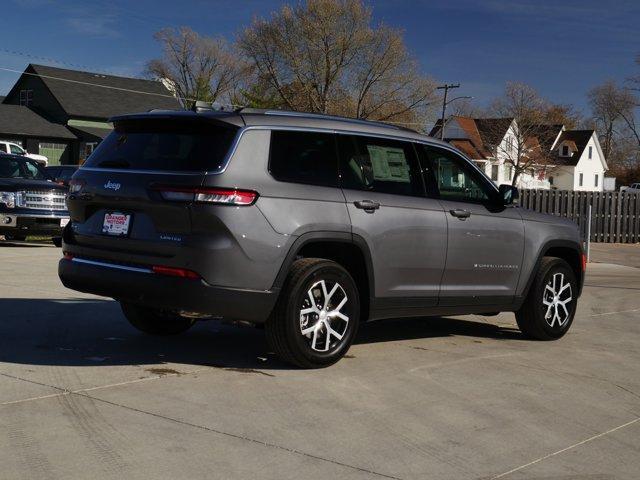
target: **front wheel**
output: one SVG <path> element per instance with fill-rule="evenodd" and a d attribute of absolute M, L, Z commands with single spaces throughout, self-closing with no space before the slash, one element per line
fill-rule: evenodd
<path fill-rule="evenodd" d="M 358 290 L 350 274 L 340 265 L 332 261 L 321 259 L 300 259 L 294 263 L 286 279 L 277 304 L 265 327 L 268 343 L 278 356 L 288 362 L 303 368 L 317 368 L 329 366 L 344 356 L 352 343 L 357 331 L 360 311 Z"/>
<path fill-rule="evenodd" d="M 576 309 L 578 288 L 575 274 L 565 260 L 552 257 L 544 257 L 526 299 L 520 310 L 516 314 L 517 324 L 524 335 L 539 340 L 554 340 L 562 337 L 569 329 L 573 321 Z"/>
<path fill-rule="evenodd" d="M 194 325 L 195 320 L 183 317 L 173 312 L 145 307 L 125 302 L 120 302 L 123 313 L 132 326 L 141 331 L 148 334 L 161 336 L 172 335 L 176 335 L 184 332 Z"/>

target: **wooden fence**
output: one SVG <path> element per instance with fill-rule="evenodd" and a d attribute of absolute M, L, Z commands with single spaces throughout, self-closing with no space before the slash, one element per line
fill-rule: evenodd
<path fill-rule="evenodd" d="M 640 194 L 619 192 L 590 192 L 547 190 L 520 190 L 520 203 L 521 207 L 570 219 L 576 222 L 580 228 L 582 238 L 586 240 L 588 219 L 588 206 L 592 205 L 591 220 L 591 242 L 620 243 L 635 243 L 640 242 Z"/>

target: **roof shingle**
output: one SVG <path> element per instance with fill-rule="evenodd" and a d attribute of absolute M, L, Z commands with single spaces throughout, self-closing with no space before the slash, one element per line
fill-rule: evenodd
<path fill-rule="evenodd" d="M 0 132 L 5 135 L 25 136 L 48 137 L 67 139 L 76 139 L 75 135 L 62 125 L 50 122 L 28 108 L 24 106 L 5 104 L 0 104 Z"/>
<path fill-rule="evenodd" d="M 143 112 L 153 108 L 164 109 L 175 109 L 180 108 L 179 102 L 161 82 L 157 81 L 123 77 L 71 70 L 41 65 L 31 64 L 25 72 L 35 73 L 40 77 L 69 116 L 76 117 L 104 119 L 121 114 Z"/>

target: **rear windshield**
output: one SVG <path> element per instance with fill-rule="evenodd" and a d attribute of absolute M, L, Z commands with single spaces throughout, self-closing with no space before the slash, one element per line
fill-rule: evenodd
<path fill-rule="evenodd" d="M 220 126 L 208 121 L 198 120 L 186 120 L 145 119 L 116 122 L 114 129 L 100 144 L 83 165 L 87 167 L 147 170 L 178 171 L 219 171 L 224 167 L 223 162 L 235 136 L 237 129 L 233 127 Z"/>

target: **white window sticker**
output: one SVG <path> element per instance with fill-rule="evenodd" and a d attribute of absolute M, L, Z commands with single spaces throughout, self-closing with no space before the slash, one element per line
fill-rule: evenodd
<path fill-rule="evenodd" d="M 372 145 L 367 145 L 367 149 L 370 157 L 373 170 L 374 179 L 380 181 L 393 181 L 405 183 L 410 183 L 410 169 L 403 149 L 391 147 Z"/>

